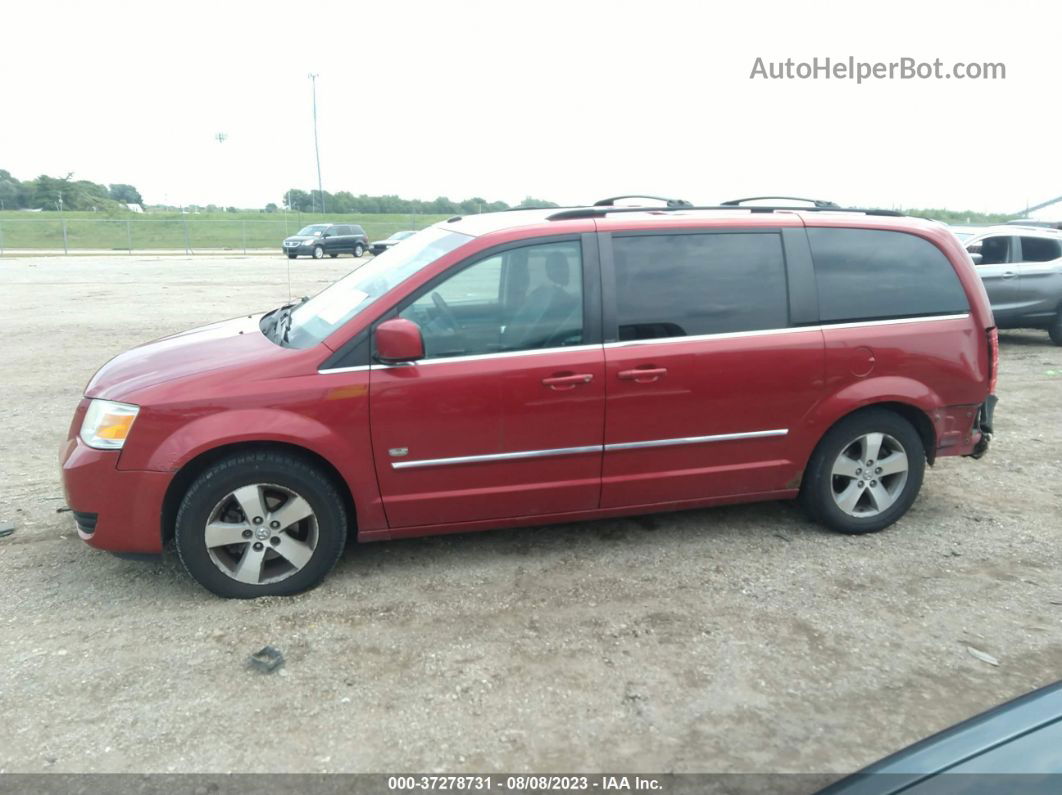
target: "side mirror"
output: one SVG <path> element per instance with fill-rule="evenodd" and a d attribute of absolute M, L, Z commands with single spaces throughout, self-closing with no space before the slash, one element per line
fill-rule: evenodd
<path fill-rule="evenodd" d="M 328 231 L 325 231 L 321 233 L 321 237 L 323 238 L 327 238 L 333 235 L 332 234 L 332 233 Z"/>
<path fill-rule="evenodd" d="M 402 318 L 394 318 L 377 325 L 374 338 L 376 357 L 380 362 L 391 364 L 416 361 L 424 358 L 424 344 L 420 327 L 412 321 Z"/>
<path fill-rule="evenodd" d="M 982 254 L 978 253 L 969 253 L 974 265 L 978 265 L 982 264 L 983 258 Z"/>

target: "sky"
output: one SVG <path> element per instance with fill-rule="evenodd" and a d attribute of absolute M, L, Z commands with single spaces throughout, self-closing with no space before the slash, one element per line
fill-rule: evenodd
<path fill-rule="evenodd" d="M 700 204 L 759 194 L 811 196 L 855 206 L 930 207 L 1010 212 L 1062 194 L 1062 167 L 1058 156 L 1061 2 L 772 2 L 518 0 L 423 2 L 131 2 L 35 0 L 0 4 L 0 166 L 23 180 L 46 174 L 137 186 L 148 203 L 260 206 L 281 200 L 287 187 L 313 188 L 316 181 L 309 72 L 317 73 L 318 124 L 323 189 L 430 199 L 440 195 L 517 202 L 527 195 L 574 205 L 614 194 L 643 193 L 682 197 Z M 1006 80 L 769 80 L 749 78 L 756 61 L 925 60 L 1004 63 Z"/>

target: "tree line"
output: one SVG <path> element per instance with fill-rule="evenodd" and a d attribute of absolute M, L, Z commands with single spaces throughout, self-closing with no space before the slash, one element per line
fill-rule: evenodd
<path fill-rule="evenodd" d="M 431 214 L 457 214 L 464 215 L 508 210 L 514 207 L 502 201 L 491 201 L 478 197 L 458 201 L 439 196 L 433 200 L 405 199 L 395 195 L 385 195 L 373 196 L 365 194 L 355 195 L 347 191 L 332 193 L 325 191 L 322 200 L 320 192 L 291 188 L 283 196 L 283 206 L 289 210 L 304 212 L 354 213 Z M 558 207 L 555 203 L 528 196 L 515 207 Z M 268 213 L 279 210 L 276 204 L 272 203 L 265 208 Z"/>
<path fill-rule="evenodd" d="M 60 178 L 43 175 L 31 180 L 21 181 L 0 168 L 0 210 L 86 211 L 121 212 L 130 204 L 145 206 L 140 192 L 132 185 L 120 183 L 106 185 L 85 180 L 75 180 L 72 173 Z M 282 206 L 290 210 L 306 213 L 323 212 L 342 214 L 442 214 L 465 215 L 528 207 L 558 207 L 554 202 L 527 197 L 514 206 L 502 201 L 490 201 L 477 197 L 458 201 L 442 196 L 431 200 L 405 199 L 395 195 L 355 195 L 348 191 L 324 192 L 322 202 L 320 192 L 291 188 L 283 195 Z M 904 210 L 907 214 L 955 224 L 983 224 L 1000 223 L 1014 217 L 1006 214 L 948 210 L 941 208 Z M 280 207 L 271 201 L 260 212 L 278 212 Z M 219 211 L 223 209 L 209 204 L 205 209 Z M 236 207 L 227 207 L 225 211 L 238 212 Z M 179 209 L 154 205 L 155 209 Z"/>
<path fill-rule="evenodd" d="M 144 204 L 141 195 L 134 186 L 120 183 L 105 185 L 85 180 L 74 180 L 72 174 L 59 178 L 42 175 L 33 180 L 20 181 L 6 170 L 0 169 L 0 210 L 27 209 L 51 211 L 105 211 L 125 210 L 127 204 Z"/>

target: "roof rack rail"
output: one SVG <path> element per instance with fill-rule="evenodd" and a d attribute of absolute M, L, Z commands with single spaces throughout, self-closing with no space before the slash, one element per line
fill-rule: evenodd
<path fill-rule="evenodd" d="M 824 212 L 843 212 L 860 213 L 871 216 L 905 217 L 904 213 L 893 210 L 866 208 L 825 207 L 821 206 L 805 207 L 781 206 L 751 206 L 745 207 L 731 204 L 710 206 L 644 207 L 624 207 L 596 206 L 561 210 L 548 216 L 546 220 L 555 221 L 604 217 L 612 213 L 645 212 L 658 213 L 693 210 L 702 211 L 746 211 L 752 213 L 770 213 L 778 211 Z"/>
<path fill-rule="evenodd" d="M 827 200 L 790 196 L 757 196 L 730 200 L 720 203 L 724 206 L 739 206 L 746 202 L 754 201 L 767 200 L 802 201 L 811 203 L 816 208 L 842 209 L 837 203 Z"/>
<path fill-rule="evenodd" d="M 692 203 L 683 199 L 670 198 L 651 195 L 636 195 L 624 195 L 605 198 L 594 202 L 594 207 L 614 207 L 616 201 L 626 199 L 648 199 L 665 202 L 667 207 L 671 208 L 686 207 L 693 207 Z"/>

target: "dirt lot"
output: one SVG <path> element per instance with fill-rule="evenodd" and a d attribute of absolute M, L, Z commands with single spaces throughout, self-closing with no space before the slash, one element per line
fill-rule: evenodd
<path fill-rule="evenodd" d="M 296 598 L 242 602 L 217 600 L 189 579 L 172 552 L 160 563 L 126 562 L 80 543 L 63 506 L 56 456 L 82 388 L 98 365 L 132 344 L 212 320 L 281 304 L 288 297 L 287 260 L 274 255 L 243 258 L 48 258 L 0 260 L 3 310 L 0 401 L 0 518 L 17 522 L 16 534 L 0 540 L 0 771 L 751 771 L 847 771 L 968 715 L 1062 676 L 1062 351 L 1037 332 L 1004 334 L 996 442 L 984 461 L 945 459 L 928 473 L 921 497 L 905 520 L 880 535 L 856 538 L 830 534 L 806 522 L 792 505 L 779 503 L 352 547 L 323 587 Z M 354 264 L 347 258 L 318 263 L 300 259 L 290 268 L 294 296 L 317 290 Z M 288 659 L 281 672 L 264 676 L 245 669 L 246 656 L 269 642 Z M 999 658 L 998 668 L 971 656 L 968 645 Z"/>

